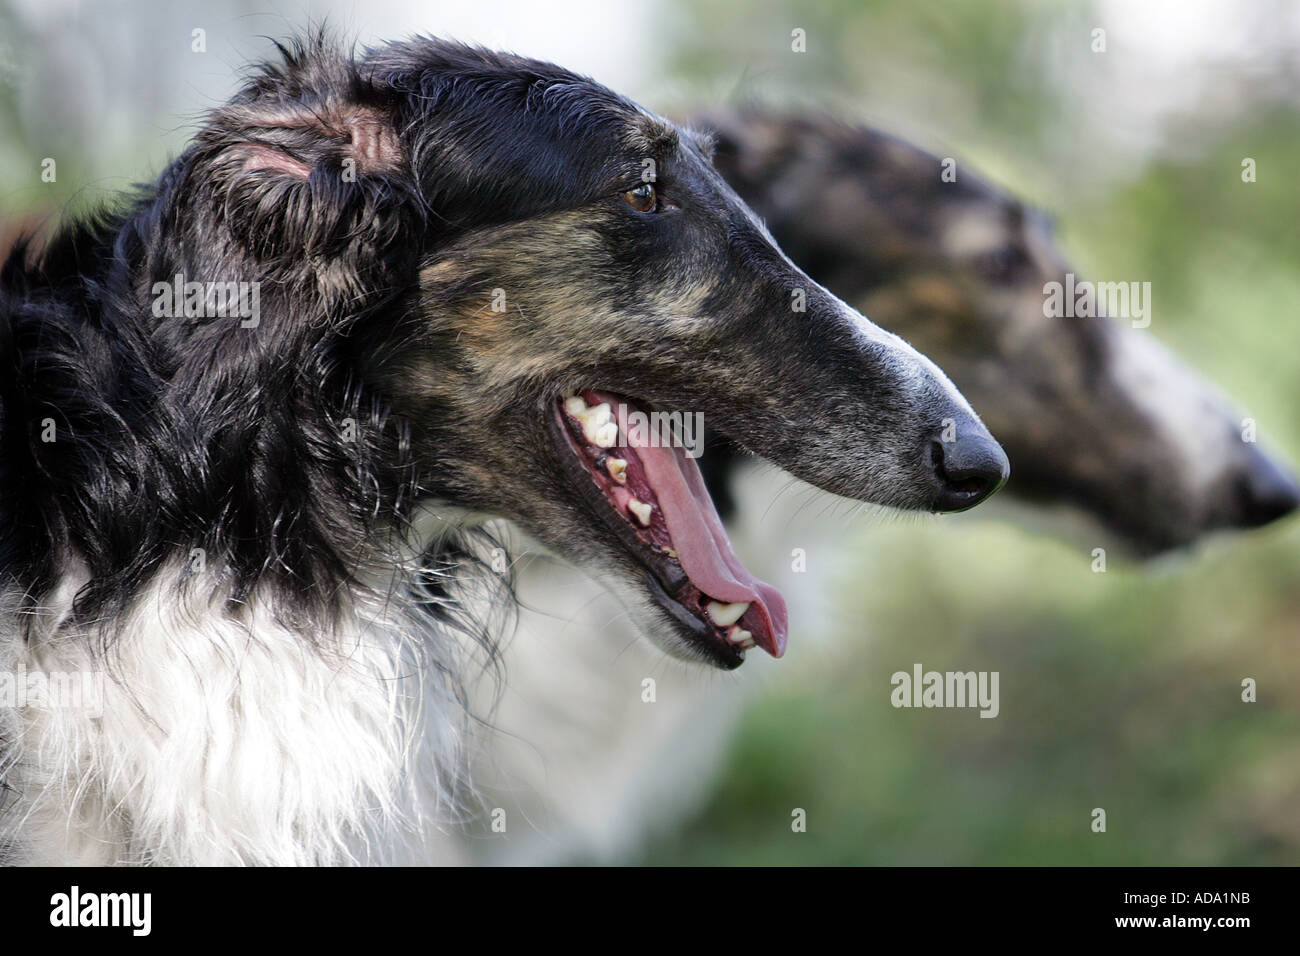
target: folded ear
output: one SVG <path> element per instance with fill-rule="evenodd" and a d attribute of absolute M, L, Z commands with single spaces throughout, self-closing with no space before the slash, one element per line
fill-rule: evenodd
<path fill-rule="evenodd" d="M 265 66 L 229 104 L 214 111 L 200 133 L 186 173 L 192 187 L 208 193 L 213 201 L 208 207 L 218 227 L 227 230 L 261 278 L 286 282 L 299 293 L 312 284 L 331 301 L 356 303 L 392 287 L 402 273 L 413 268 L 423 226 L 423 209 L 402 140 L 393 125 L 392 99 L 362 78 L 351 58 L 328 50 L 323 41 L 280 48 L 284 62 Z"/>

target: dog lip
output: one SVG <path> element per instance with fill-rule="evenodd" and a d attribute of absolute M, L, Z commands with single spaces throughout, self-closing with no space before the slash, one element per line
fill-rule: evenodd
<path fill-rule="evenodd" d="M 698 646 L 715 663 L 724 669 L 731 670 L 739 667 L 745 660 L 744 651 L 734 645 L 725 644 L 715 639 L 709 625 L 681 602 L 671 596 L 654 574 L 646 573 L 647 587 L 653 597 L 667 613 L 694 637 Z"/>

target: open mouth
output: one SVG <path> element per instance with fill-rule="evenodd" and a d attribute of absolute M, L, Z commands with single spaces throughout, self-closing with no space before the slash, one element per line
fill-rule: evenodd
<path fill-rule="evenodd" d="M 676 435 L 654 414 L 612 394 L 589 389 L 559 400 L 551 423 L 564 467 L 578 489 L 644 569 L 649 592 L 690 637 L 699 650 L 722 667 L 733 668 L 743 662 L 745 651 L 757 645 L 776 658 L 784 653 L 788 628 L 785 602 L 778 590 L 760 581 L 747 571 L 736 555 L 705 486 L 701 472 Z"/>

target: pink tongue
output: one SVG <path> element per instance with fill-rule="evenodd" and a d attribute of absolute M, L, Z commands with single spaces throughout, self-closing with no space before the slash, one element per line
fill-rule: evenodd
<path fill-rule="evenodd" d="M 740 623 L 753 634 L 755 642 L 775 658 L 783 656 L 788 632 L 787 608 L 779 590 L 755 578 L 737 557 L 694 460 L 672 442 L 670 447 L 655 447 L 645 428 L 628 428 L 626 405 L 616 401 L 611 402 L 617 417 L 621 441 L 638 452 L 647 480 L 657 496 L 677 557 L 691 582 L 706 595 L 723 603 L 752 602 Z"/>

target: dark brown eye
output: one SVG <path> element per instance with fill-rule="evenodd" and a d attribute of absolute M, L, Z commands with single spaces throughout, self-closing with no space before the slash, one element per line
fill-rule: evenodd
<path fill-rule="evenodd" d="M 653 212 L 657 206 L 657 191 L 652 183 L 644 182 L 633 189 L 626 191 L 623 196 L 628 205 L 639 212 L 646 213 Z"/>

